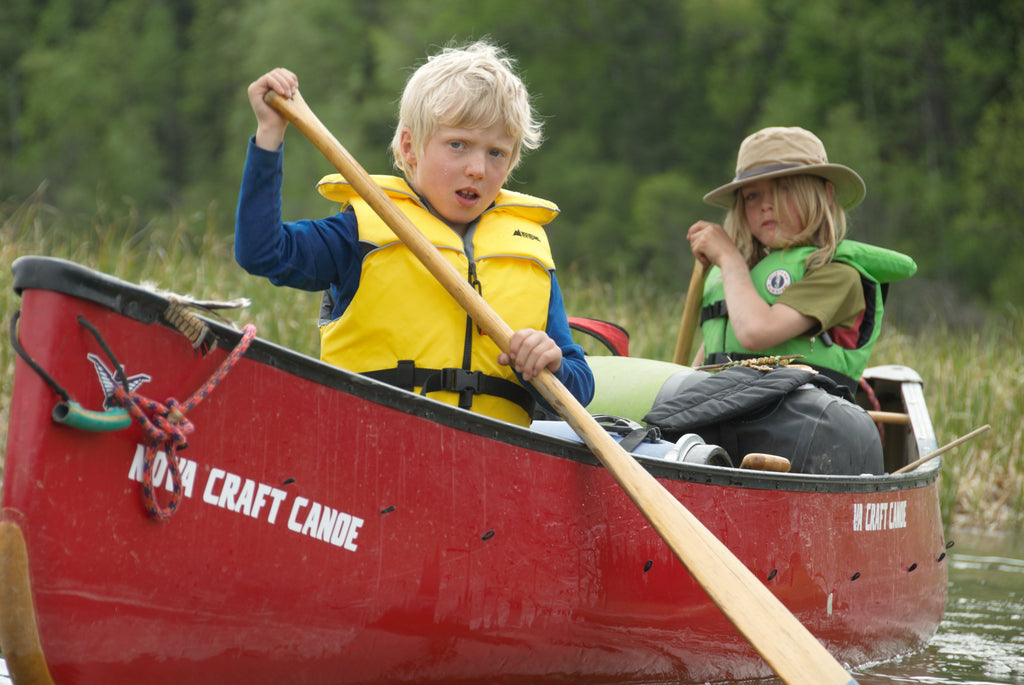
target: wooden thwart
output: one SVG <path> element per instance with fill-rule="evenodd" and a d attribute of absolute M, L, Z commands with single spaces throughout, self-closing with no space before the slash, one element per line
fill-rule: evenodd
<path fill-rule="evenodd" d="M 910 422 L 909 415 L 905 413 L 868 410 L 868 415 L 877 423 L 899 425 L 909 425 Z"/>
<path fill-rule="evenodd" d="M 790 459 L 780 456 L 763 453 L 748 453 L 743 459 L 739 468 L 764 471 L 785 472 L 790 471 L 791 465 Z"/>

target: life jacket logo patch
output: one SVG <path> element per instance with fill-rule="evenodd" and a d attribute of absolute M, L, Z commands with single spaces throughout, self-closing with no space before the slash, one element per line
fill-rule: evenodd
<path fill-rule="evenodd" d="M 539 242 L 541 240 L 538 236 L 520 229 L 516 229 L 512 236 L 523 237 Z"/>
<path fill-rule="evenodd" d="M 779 269 L 772 272 L 767 278 L 765 284 L 766 290 L 771 294 L 777 296 L 781 294 L 792 282 L 792 278 L 788 271 L 783 269 Z"/>

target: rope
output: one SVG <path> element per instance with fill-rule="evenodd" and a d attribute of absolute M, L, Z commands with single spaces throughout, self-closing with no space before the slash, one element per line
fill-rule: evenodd
<path fill-rule="evenodd" d="M 764 371 L 769 371 L 776 367 L 785 366 L 789 366 L 791 362 L 800 359 L 804 355 L 789 355 L 787 356 L 766 356 L 726 362 L 717 364 L 706 365 L 695 367 L 695 370 L 707 371 L 714 372 L 737 366 L 745 366 Z"/>
<path fill-rule="evenodd" d="M 186 418 L 186 414 L 193 409 L 212 392 L 242 357 L 256 334 L 256 329 L 251 323 L 243 328 L 241 340 L 209 379 L 183 404 L 171 397 L 163 404 L 128 390 L 120 384 L 114 391 L 114 400 L 126 409 L 142 427 L 149 441 L 145 452 L 141 493 L 144 506 L 150 515 L 158 520 L 167 522 L 179 504 L 182 490 L 177 451 L 187 447 L 187 436 L 194 431 L 194 425 Z M 156 454 L 162 449 L 166 455 L 173 484 L 173 491 L 166 507 L 160 505 L 153 487 L 152 472 Z"/>
<path fill-rule="evenodd" d="M 187 436 L 194 431 L 194 425 L 184 416 L 208 396 L 242 357 L 257 333 L 252 323 L 244 327 L 240 341 L 209 379 L 183 405 L 173 398 L 168 399 L 166 405 L 147 398 L 131 390 L 123 367 L 96 327 L 83 316 L 77 316 L 78 323 L 90 331 L 114 367 L 118 384 L 114 387 L 111 401 L 123 407 L 142 427 L 149 441 L 145 452 L 141 493 L 144 505 L 151 517 L 166 522 L 177 508 L 181 495 L 181 477 L 176 450 L 187 448 Z M 36 362 L 30 357 L 20 344 L 17 333 L 17 324 L 21 313 L 19 309 L 10 320 L 10 336 L 12 345 L 18 355 L 68 404 L 74 404 L 68 392 L 62 387 Z M 160 505 L 153 487 L 152 471 L 156 456 L 162 446 L 166 455 L 173 484 L 172 496 L 166 508 Z M 194 348 L 205 345 L 206 331 L 201 336 L 191 338 Z M 185 321 L 187 317 L 178 316 L 179 321 Z M 146 411 L 153 415 L 152 420 L 147 416 Z"/>

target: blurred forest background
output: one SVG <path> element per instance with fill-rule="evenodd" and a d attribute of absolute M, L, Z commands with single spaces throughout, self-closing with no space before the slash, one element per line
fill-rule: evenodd
<path fill-rule="evenodd" d="M 440 46 L 488 36 L 510 50 L 545 122 L 546 143 L 519 168 L 512 188 L 557 201 L 564 213 L 549 228 L 559 267 L 611 279 L 624 274 L 643 274 L 671 293 L 685 291 L 693 263 L 684 239 L 685 228 L 698 218 L 720 219 L 720 212 L 700 203 L 704 192 L 732 178 L 739 140 L 764 125 L 802 125 L 820 135 L 832 160 L 854 167 L 868 182 L 868 199 L 852 213 L 851 237 L 910 253 L 921 265 L 918 277 L 900 286 L 905 318 L 927 307 L 950 323 L 970 323 L 974 313 L 1024 308 L 1024 196 L 1024 4 L 1018 0 L 628 0 L 4 0 L 0 9 L 0 200 L 6 211 L 32 200 L 52 207 L 49 229 L 79 242 L 100 216 L 136 215 L 140 228 L 170 214 L 229 236 L 247 140 L 256 126 L 244 91 L 253 78 L 278 65 L 297 72 L 305 100 L 362 165 L 373 173 L 392 173 L 388 152 L 400 92 L 412 69 Z M 314 183 L 333 168 L 293 129 L 286 141 L 285 218 L 320 217 L 336 210 L 315 192 Z"/>

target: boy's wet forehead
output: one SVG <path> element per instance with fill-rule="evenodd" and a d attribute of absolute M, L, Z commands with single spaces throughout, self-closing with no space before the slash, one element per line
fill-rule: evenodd
<path fill-rule="evenodd" d="M 499 128 L 505 135 L 514 140 L 518 140 L 519 136 L 517 131 L 512 130 L 507 121 L 500 119 L 496 121 L 491 119 L 463 119 L 457 120 L 453 119 L 447 120 L 438 120 L 437 124 L 434 128 L 434 133 L 443 128 L 464 130 L 467 131 L 482 131 L 494 128 Z"/>

